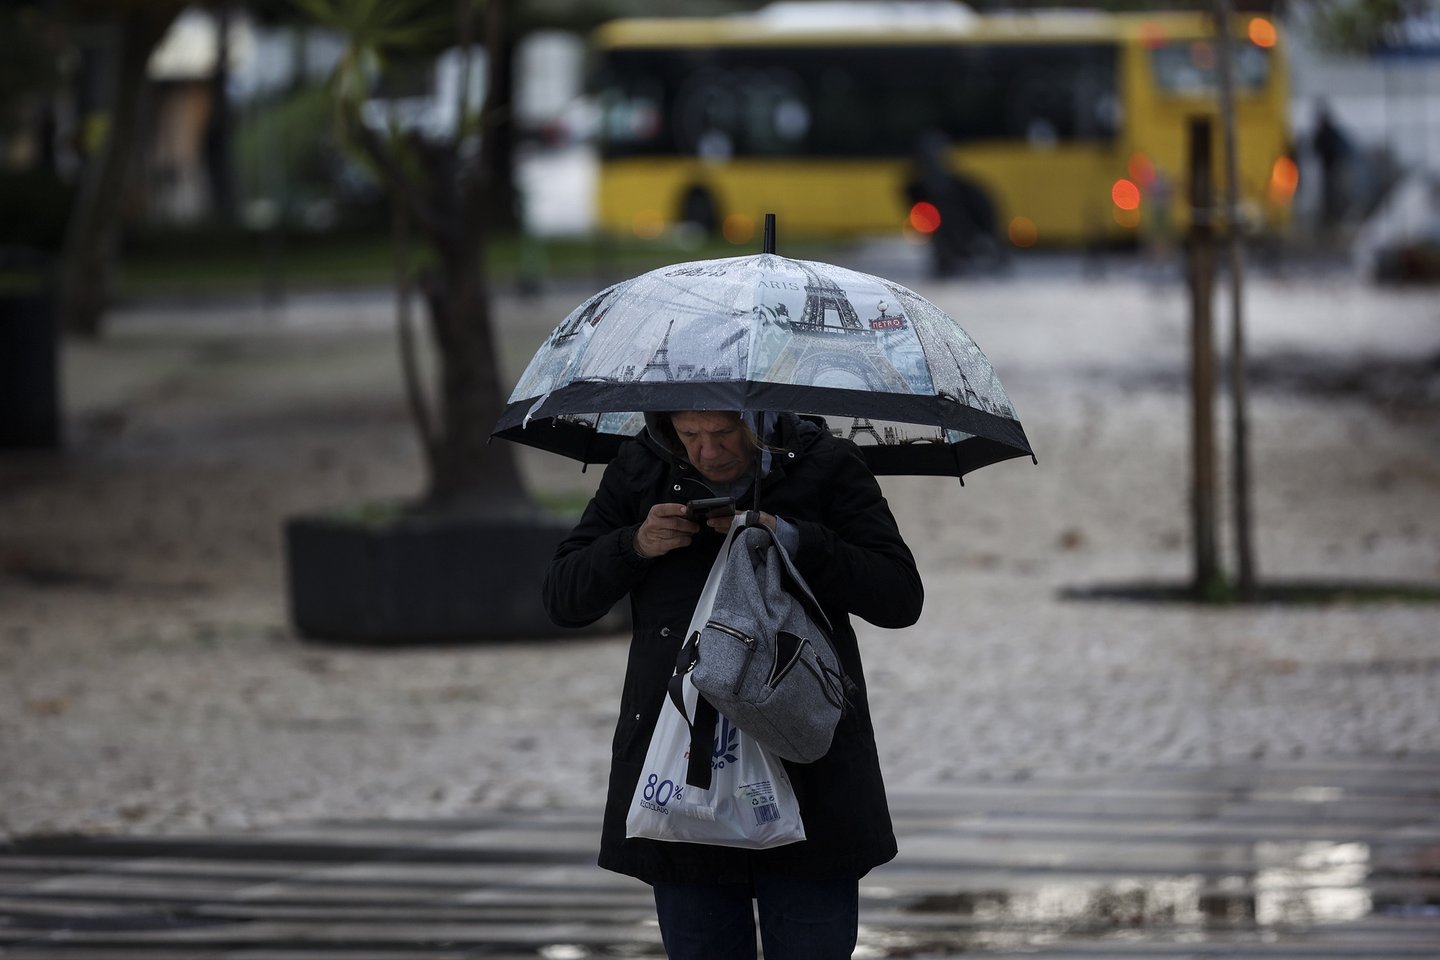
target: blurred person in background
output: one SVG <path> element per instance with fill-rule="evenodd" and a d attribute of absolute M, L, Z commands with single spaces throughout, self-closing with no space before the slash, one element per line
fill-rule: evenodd
<path fill-rule="evenodd" d="M 906 187 L 906 200 L 911 206 L 926 201 L 934 206 L 939 215 L 939 224 L 929 238 L 933 275 L 939 278 L 957 275 L 969 264 L 987 264 L 996 266 L 1003 262 L 1005 250 L 998 240 L 998 221 L 992 204 L 978 186 L 953 174 L 948 161 L 949 140 L 939 131 L 929 131 L 919 136 L 912 161 L 912 175 Z"/>
<path fill-rule="evenodd" d="M 1312 149 L 1320 165 L 1321 181 L 1321 205 L 1322 225 L 1327 229 L 1333 229 L 1341 223 L 1348 211 L 1350 164 L 1353 148 L 1349 139 L 1335 121 L 1326 102 L 1319 100 L 1316 109 L 1316 125 L 1312 137 Z"/>

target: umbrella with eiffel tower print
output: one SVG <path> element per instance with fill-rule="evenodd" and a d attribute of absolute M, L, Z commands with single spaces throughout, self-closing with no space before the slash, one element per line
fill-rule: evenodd
<path fill-rule="evenodd" d="M 958 323 L 930 301 L 893 282 L 837 266 L 764 254 L 667 266 L 614 285 L 587 299 L 552 332 L 520 377 L 494 434 L 591 463 L 608 462 L 622 441 L 642 429 L 644 412 L 689 410 L 782 411 L 823 416 L 832 431 L 855 440 L 873 473 L 963 476 L 974 469 L 1010 458 L 1034 455 L 1017 416 L 989 361 Z"/>

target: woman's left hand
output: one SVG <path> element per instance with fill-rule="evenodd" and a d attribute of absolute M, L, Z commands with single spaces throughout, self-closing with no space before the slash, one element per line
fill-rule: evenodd
<path fill-rule="evenodd" d="M 712 517 L 705 522 L 712 529 L 723 535 L 729 532 L 734 516 L 725 516 L 723 517 Z M 767 513 L 761 512 L 759 516 L 762 523 L 772 531 L 777 531 L 777 522 L 775 516 Z"/>

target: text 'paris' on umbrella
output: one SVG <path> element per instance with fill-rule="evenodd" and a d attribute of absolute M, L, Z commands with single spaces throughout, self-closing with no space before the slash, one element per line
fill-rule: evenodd
<path fill-rule="evenodd" d="M 687 410 L 782 411 L 823 416 L 831 430 L 856 441 L 873 473 L 957 476 L 1005 459 L 1034 455 L 1017 416 L 989 361 L 959 323 L 921 295 L 887 280 L 830 264 L 784 258 L 773 253 L 773 215 L 767 216 L 765 250 L 762 254 L 670 265 L 616 284 L 587 299 L 557 326 L 530 361 L 495 428 L 495 435 L 591 463 L 609 462 L 621 443 L 644 428 L 644 413 Z"/>

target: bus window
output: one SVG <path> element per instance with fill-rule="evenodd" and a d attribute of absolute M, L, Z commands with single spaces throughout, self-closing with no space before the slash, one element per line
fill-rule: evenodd
<path fill-rule="evenodd" d="M 673 153 L 722 160 L 737 156 L 906 156 L 926 131 L 942 131 L 952 142 L 1018 140 L 1040 145 L 1113 139 L 1117 126 L 1115 46 L 1102 44 L 1071 44 L 1062 46 L 928 47 L 852 47 L 839 56 L 828 50 L 792 49 L 659 52 L 631 51 L 612 53 L 606 68 L 601 95 L 605 156 Z"/>
<path fill-rule="evenodd" d="M 1149 54 L 1157 88 L 1166 93 L 1180 95 L 1211 95 L 1215 89 L 1218 57 L 1211 42 L 1207 40 L 1166 42 L 1153 48 Z M 1267 50 L 1248 42 L 1238 42 L 1233 45 L 1236 89 L 1256 93 L 1267 85 L 1270 71 L 1270 58 Z"/>
<path fill-rule="evenodd" d="M 677 93 L 671 118 L 679 152 L 717 160 L 727 159 L 734 153 L 738 108 L 733 82 L 726 72 L 710 67 L 699 69 L 685 80 Z"/>
<path fill-rule="evenodd" d="M 793 72 L 784 68 L 768 68 L 737 65 L 730 68 L 707 66 L 686 79 L 677 93 L 673 117 L 679 149 L 716 161 L 734 155 L 787 155 L 801 152 L 810 128 L 810 112 L 805 91 Z"/>
<path fill-rule="evenodd" d="M 995 73 L 1005 79 L 1003 101 L 1006 109 L 1004 136 L 1047 148 L 1061 142 L 1112 139 L 1116 132 L 1114 103 L 1116 87 L 1115 47 L 1100 45 L 1076 45 L 1070 46 L 994 48 Z"/>
<path fill-rule="evenodd" d="M 874 136 L 873 118 L 874 112 L 866 96 L 870 91 L 857 82 L 853 72 L 840 62 L 833 62 L 817 69 L 814 90 L 814 120 L 811 141 L 815 153 L 841 156 L 855 152 L 855 145 L 864 143 Z"/>
<path fill-rule="evenodd" d="M 600 136 L 605 156 L 622 156 L 640 154 L 659 154 L 672 152 L 674 148 L 663 120 L 666 107 L 664 76 L 657 71 L 657 59 L 653 57 L 615 57 L 608 63 L 597 81 L 600 118 Z"/>

